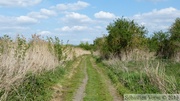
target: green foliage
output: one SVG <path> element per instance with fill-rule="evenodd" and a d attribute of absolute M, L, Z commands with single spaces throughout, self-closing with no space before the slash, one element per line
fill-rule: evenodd
<path fill-rule="evenodd" d="M 18 59 L 24 59 L 25 55 L 25 54 L 27 50 L 30 46 L 31 45 L 27 43 L 25 38 L 23 37 L 17 36 L 16 42 L 17 40 L 17 46 L 15 50 L 15 57 Z"/>
<path fill-rule="evenodd" d="M 175 56 L 177 52 L 180 52 L 180 18 L 177 18 L 173 24 L 171 26 L 169 30 L 170 34 L 171 34 L 170 41 L 172 49 L 173 49 L 173 50 Z"/>
<path fill-rule="evenodd" d="M 49 101 L 51 98 L 52 90 L 50 88 L 53 84 L 57 83 L 59 80 L 65 73 L 65 72 L 64 68 L 60 67 L 58 67 L 54 70 L 49 71 L 39 74 L 33 74 L 31 73 L 26 75 L 26 77 L 23 82 L 18 88 L 14 88 L 10 93 L 9 91 L 9 96 L 7 97 L 7 101 Z"/>
<path fill-rule="evenodd" d="M 179 45 L 180 39 L 180 18 L 177 18 L 173 24 L 171 26 L 169 30 L 169 31 L 171 34 L 171 40 L 179 42 L 178 43 Z"/>
<path fill-rule="evenodd" d="M 11 38 L 7 35 L 2 36 L 4 37 L 0 37 L 0 54 L 4 53 L 4 52 L 8 53 L 9 49 L 7 49 L 12 47 L 8 45 L 10 44 L 7 44 L 12 42 Z"/>
<path fill-rule="evenodd" d="M 109 35 L 107 38 L 107 42 L 110 50 L 110 52 L 114 53 L 116 55 L 121 55 L 121 51 L 123 50 L 128 51 L 134 48 L 139 47 L 140 42 L 138 41 L 142 41 L 142 40 L 145 36 L 146 31 L 144 26 L 140 26 L 132 20 L 133 21 L 129 20 L 126 19 L 122 18 L 120 18 L 122 19 L 118 19 L 109 25 L 108 24 L 107 28 Z"/>
<path fill-rule="evenodd" d="M 58 58 L 59 62 L 61 60 L 62 56 L 62 47 L 60 41 L 58 37 L 55 37 L 54 45 L 55 53 Z"/>
<path fill-rule="evenodd" d="M 168 60 L 169 61 L 165 61 L 169 64 L 166 65 L 166 74 L 170 76 L 172 75 L 175 76 L 177 83 L 177 85 L 180 85 L 180 78 L 179 80 L 180 76 L 180 71 L 179 66 L 180 68 L 180 63 L 173 62 Z M 177 92 L 178 90 L 180 94 L 180 86 L 177 86 Z"/>
<path fill-rule="evenodd" d="M 154 50 L 156 52 L 156 56 L 158 56 L 160 58 L 170 58 L 172 55 L 173 54 L 172 49 L 170 43 L 170 39 L 169 41 L 170 37 L 169 33 L 161 31 L 157 32 L 155 32 L 153 36 L 149 41 L 149 46 L 150 50 Z"/>
<path fill-rule="evenodd" d="M 58 58 L 59 62 L 62 58 L 62 44 L 59 38 L 58 37 L 54 37 L 56 38 L 54 39 L 50 37 L 47 37 L 48 43 L 49 51 L 55 54 L 55 56 Z"/>
<path fill-rule="evenodd" d="M 122 82 L 124 86 L 128 88 L 132 91 L 138 93 L 144 94 L 145 93 L 160 93 L 160 92 L 157 87 L 150 83 L 150 80 L 146 74 L 144 73 L 132 72 L 130 73 L 126 72 L 121 73 L 123 74 L 119 74 L 120 82 Z"/>
<path fill-rule="evenodd" d="M 151 39 L 150 37 L 148 40 L 149 44 L 148 42 L 149 49 L 152 51 L 155 51 L 156 52 L 156 56 L 158 56 L 160 58 L 169 59 L 175 56 L 180 50 L 180 18 L 177 18 L 170 28 L 168 32 L 159 31 L 154 33 L 154 34 Z"/>
<path fill-rule="evenodd" d="M 129 90 L 134 93 L 142 94 L 147 93 L 165 93 L 163 92 L 170 93 L 170 94 L 179 92 L 179 78 L 179 73 L 178 68 L 179 64 L 175 63 L 170 63 L 170 61 L 166 62 L 161 61 L 157 60 L 153 60 L 151 61 L 149 60 L 148 62 L 143 61 L 136 62 L 134 61 L 128 62 L 124 62 L 120 61 L 112 64 L 107 64 L 107 62 L 104 62 L 105 64 L 104 68 L 107 68 L 108 73 L 109 71 L 108 75 L 111 79 L 113 82 L 113 83 L 122 85 Z M 144 67 L 146 63 L 147 62 L 148 64 L 149 62 L 148 67 Z M 126 71 L 125 71 L 121 68 L 125 68 L 128 70 Z M 158 68 L 156 64 L 160 64 Z M 122 95 L 122 91 L 120 89 L 120 91 Z M 166 70 L 165 68 L 166 65 Z"/>
<path fill-rule="evenodd" d="M 101 58 L 105 58 L 108 59 L 110 54 L 109 47 L 107 43 L 107 36 L 105 36 L 101 38 L 96 38 L 94 41 L 94 43 L 95 49 L 100 51 Z"/>
<path fill-rule="evenodd" d="M 146 31 L 144 26 L 141 26 L 136 23 L 132 20 L 124 19 L 126 18 L 116 19 L 113 23 L 111 23 L 107 26 L 107 30 L 109 34 L 109 35 L 102 38 L 97 38 L 94 42 L 95 46 L 100 48 L 101 55 L 103 55 L 102 57 L 108 58 L 110 54 L 115 55 L 113 56 L 118 56 L 120 59 L 123 51 L 124 53 L 125 51 L 126 55 L 127 55 L 129 51 L 133 50 L 133 49 L 142 47 L 144 44 L 146 40 L 145 37 Z"/>
<path fill-rule="evenodd" d="M 87 42 L 82 42 L 79 44 L 79 48 L 80 47 L 86 50 L 93 50 L 93 48 L 94 48 L 92 44 L 90 44 Z"/>
<path fill-rule="evenodd" d="M 179 51 L 180 53 L 180 18 L 177 18 L 173 24 L 171 26 L 168 32 L 165 32 L 161 31 L 155 32 L 153 36 L 149 38 L 144 35 L 147 33 L 144 26 L 141 26 L 136 23 L 132 20 L 124 19 L 126 18 L 120 18 L 122 19 L 117 19 L 112 23 L 111 23 L 107 26 L 107 30 L 109 34 L 109 35 L 99 38 L 95 39 L 94 42 L 95 49 L 99 50 L 102 58 L 104 58 L 108 59 L 110 55 L 121 58 L 122 53 L 125 53 L 126 57 L 128 53 L 134 49 L 140 49 L 147 50 L 148 47 L 150 51 L 156 52 L 156 55 L 157 57 L 166 59 L 173 58 Z"/>

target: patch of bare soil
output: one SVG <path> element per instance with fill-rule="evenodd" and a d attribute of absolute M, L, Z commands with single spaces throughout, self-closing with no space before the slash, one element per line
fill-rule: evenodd
<path fill-rule="evenodd" d="M 86 68 L 86 62 L 85 64 L 84 71 L 85 77 L 82 82 L 82 83 L 78 89 L 77 90 L 73 98 L 73 101 L 83 101 L 83 99 L 85 95 L 85 90 L 87 83 L 88 79 L 87 70 L 86 72 L 87 68 L 86 70 L 87 66 Z"/>
<path fill-rule="evenodd" d="M 109 78 L 102 73 L 102 69 L 101 71 L 96 64 L 95 65 L 95 61 L 94 63 L 92 59 L 91 61 L 92 63 L 94 68 L 96 69 L 100 76 L 101 74 L 102 78 L 104 78 L 106 84 L 110 93 L 113 98 L 113 101 L 123 101 L 123 99 L 121 95 L 119 95 L 117 91 L 111 82 Z"/>

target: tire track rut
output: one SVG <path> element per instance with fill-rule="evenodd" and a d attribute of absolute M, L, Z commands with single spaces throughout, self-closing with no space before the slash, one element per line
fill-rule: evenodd
<path fill-rule="evenodd" d="M 83 71 L 85 75 L 85 77 L 82 82 L 82 83 L 78 89 L 77 90 L 73 98 L 73 101 L 83 101 L 83 99 L 85 95 L 85 91 L 88 79 L 87 69 L 86 62 L 85 60 L 84 67 L 84 71 Z"/>

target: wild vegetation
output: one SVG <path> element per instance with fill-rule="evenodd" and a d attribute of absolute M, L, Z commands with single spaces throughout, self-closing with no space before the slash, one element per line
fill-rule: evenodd
<path fill-rule="evenodd" d="M 154 33 L 152 37 L 146 37 L 147 31 L 144 26 L 139 25 L 132 20 L 121 18 L 122 19 L 117 19 L 112 23 L 107 26 L 108 34 L 100 38 L 98 38 L 94 41 L 94 45 L 100 53 L 100 58 L 96 61 L 103 61 L 103 62 L 111 72 L 108 73 L 113 82 L 115 78 L 115 83 L 119 82 L 129 89 L 135 93 L 180 93 L 179 79 L 179 71 L 173 71 L 178 70 L 180 66 L 178 62 L 180 61 L 179 57 L 180 49 L 180 18 L 177 18 L 173 24 L 172 24 L 167 32 L 159 31 Z M 176 72 L 173 74 L 168 72 L 171 71 Z M 127 92 L 120 91 L 121 95 L 122 94 Z"/>
<path fill-rule="evenodd" d="M 5 100 L 11 97 L 9 97 L 12 92 L 17 91 L 16 93 L 19 94 L 18 90 L 17 90 L 19 86 L 23 83 L 27 83 L 26 80 L 27 79 L 32 77 L 29 77 L 30 74 L 33 75 L 45 72 L 46 71 L 52 70 L 54 69 L 61 64 L 62 59 L 63 60 L 62 56 L 63 47 L 58 38 L 53 39 L 48 37 L 48 41 L 42 40 L 39 36 L 35 35 L 32 35 L 32 40 L 31 38 L 28 42 L 23 36 L 19 36 L 14 40 L 12 40 L 9 36 L 5 35 L 4 36 L 0 38 L 0 88 L 0 100 Z"/>
<path fill-rule="evenodd" d="M 51 100 L 56 101 L 56 99 L 67 100 L 72 100 L 75 92 L 86 74 L 83 70 L 87 71 L 88 79 L 85 91 L 86 94 L 83 99 L 88 101 L 91 100 L 113 100 L 113 97 L 108 89 L 107 81 L 110 79 L 119 93 L 120 94 L 136 93 L 140 94 L 149 93 L 162 93 L 171 94 L 180 93 L 180 62 L 180 18 L 177 18 L 173 24 L 169 28 L 168 32 L 159 31 L 154 33 L 151 37 L 147 37 L 148 32 L 146 28 L 132 20 L 120 18 L 111 23 L 107 27 L 108 34 L 94 40 L 94 44 L 84 43 L 80 43 L 79 48 L 68 45 L 63 45 L 58 37 L 52 38 L 48 36 L 46 40 L 37 35 L 32 35 L 32 38 L 28 40 L 23 36 L 19 36 L 13 41 L 7 34 L 0 38 L 0 101 L 14 101 L 30 101 L 34 100 L 45 101 Z M 80 56 L 84 54 L 93 54 L 94 50 L 100 53 L 92 58 L 92 55 Z M 108 74 L 109 79 L 104 77 Z M 77 58 L 78 56 L 82 57 Z"/>

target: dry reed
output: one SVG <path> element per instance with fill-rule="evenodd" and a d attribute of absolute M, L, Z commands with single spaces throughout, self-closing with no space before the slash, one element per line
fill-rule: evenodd
<path fill-rule="evenodd" d="M 24 37 L 20 37 L 18 36 L 15 41 L 13 41 L 7 36 L 2 37 L 0 40 L 0 91 L 2 95 L 1 97 L 0 95 L 0 100 L 5 100 L 8 95 L 8 92 L 12 90 L 13 87 L 18 86 L 22 82 L 25 77 L 26 74 L 30 72 L 36 74 L 34 73 L 39 73 L 43 71 L 54 69 L 57 65 L 58 67 L 59 62 L 57 58 L 54 54 L 54 53 L 49 51 L 49 46 L 48 42 L 45 41 L 39 38 L 39 36 L 35 35 L 33 35 L 31 40 L 28 43 Z M 51 48 L 53 48 L 53 44 L 50 44 L 51 46 Z"/>

